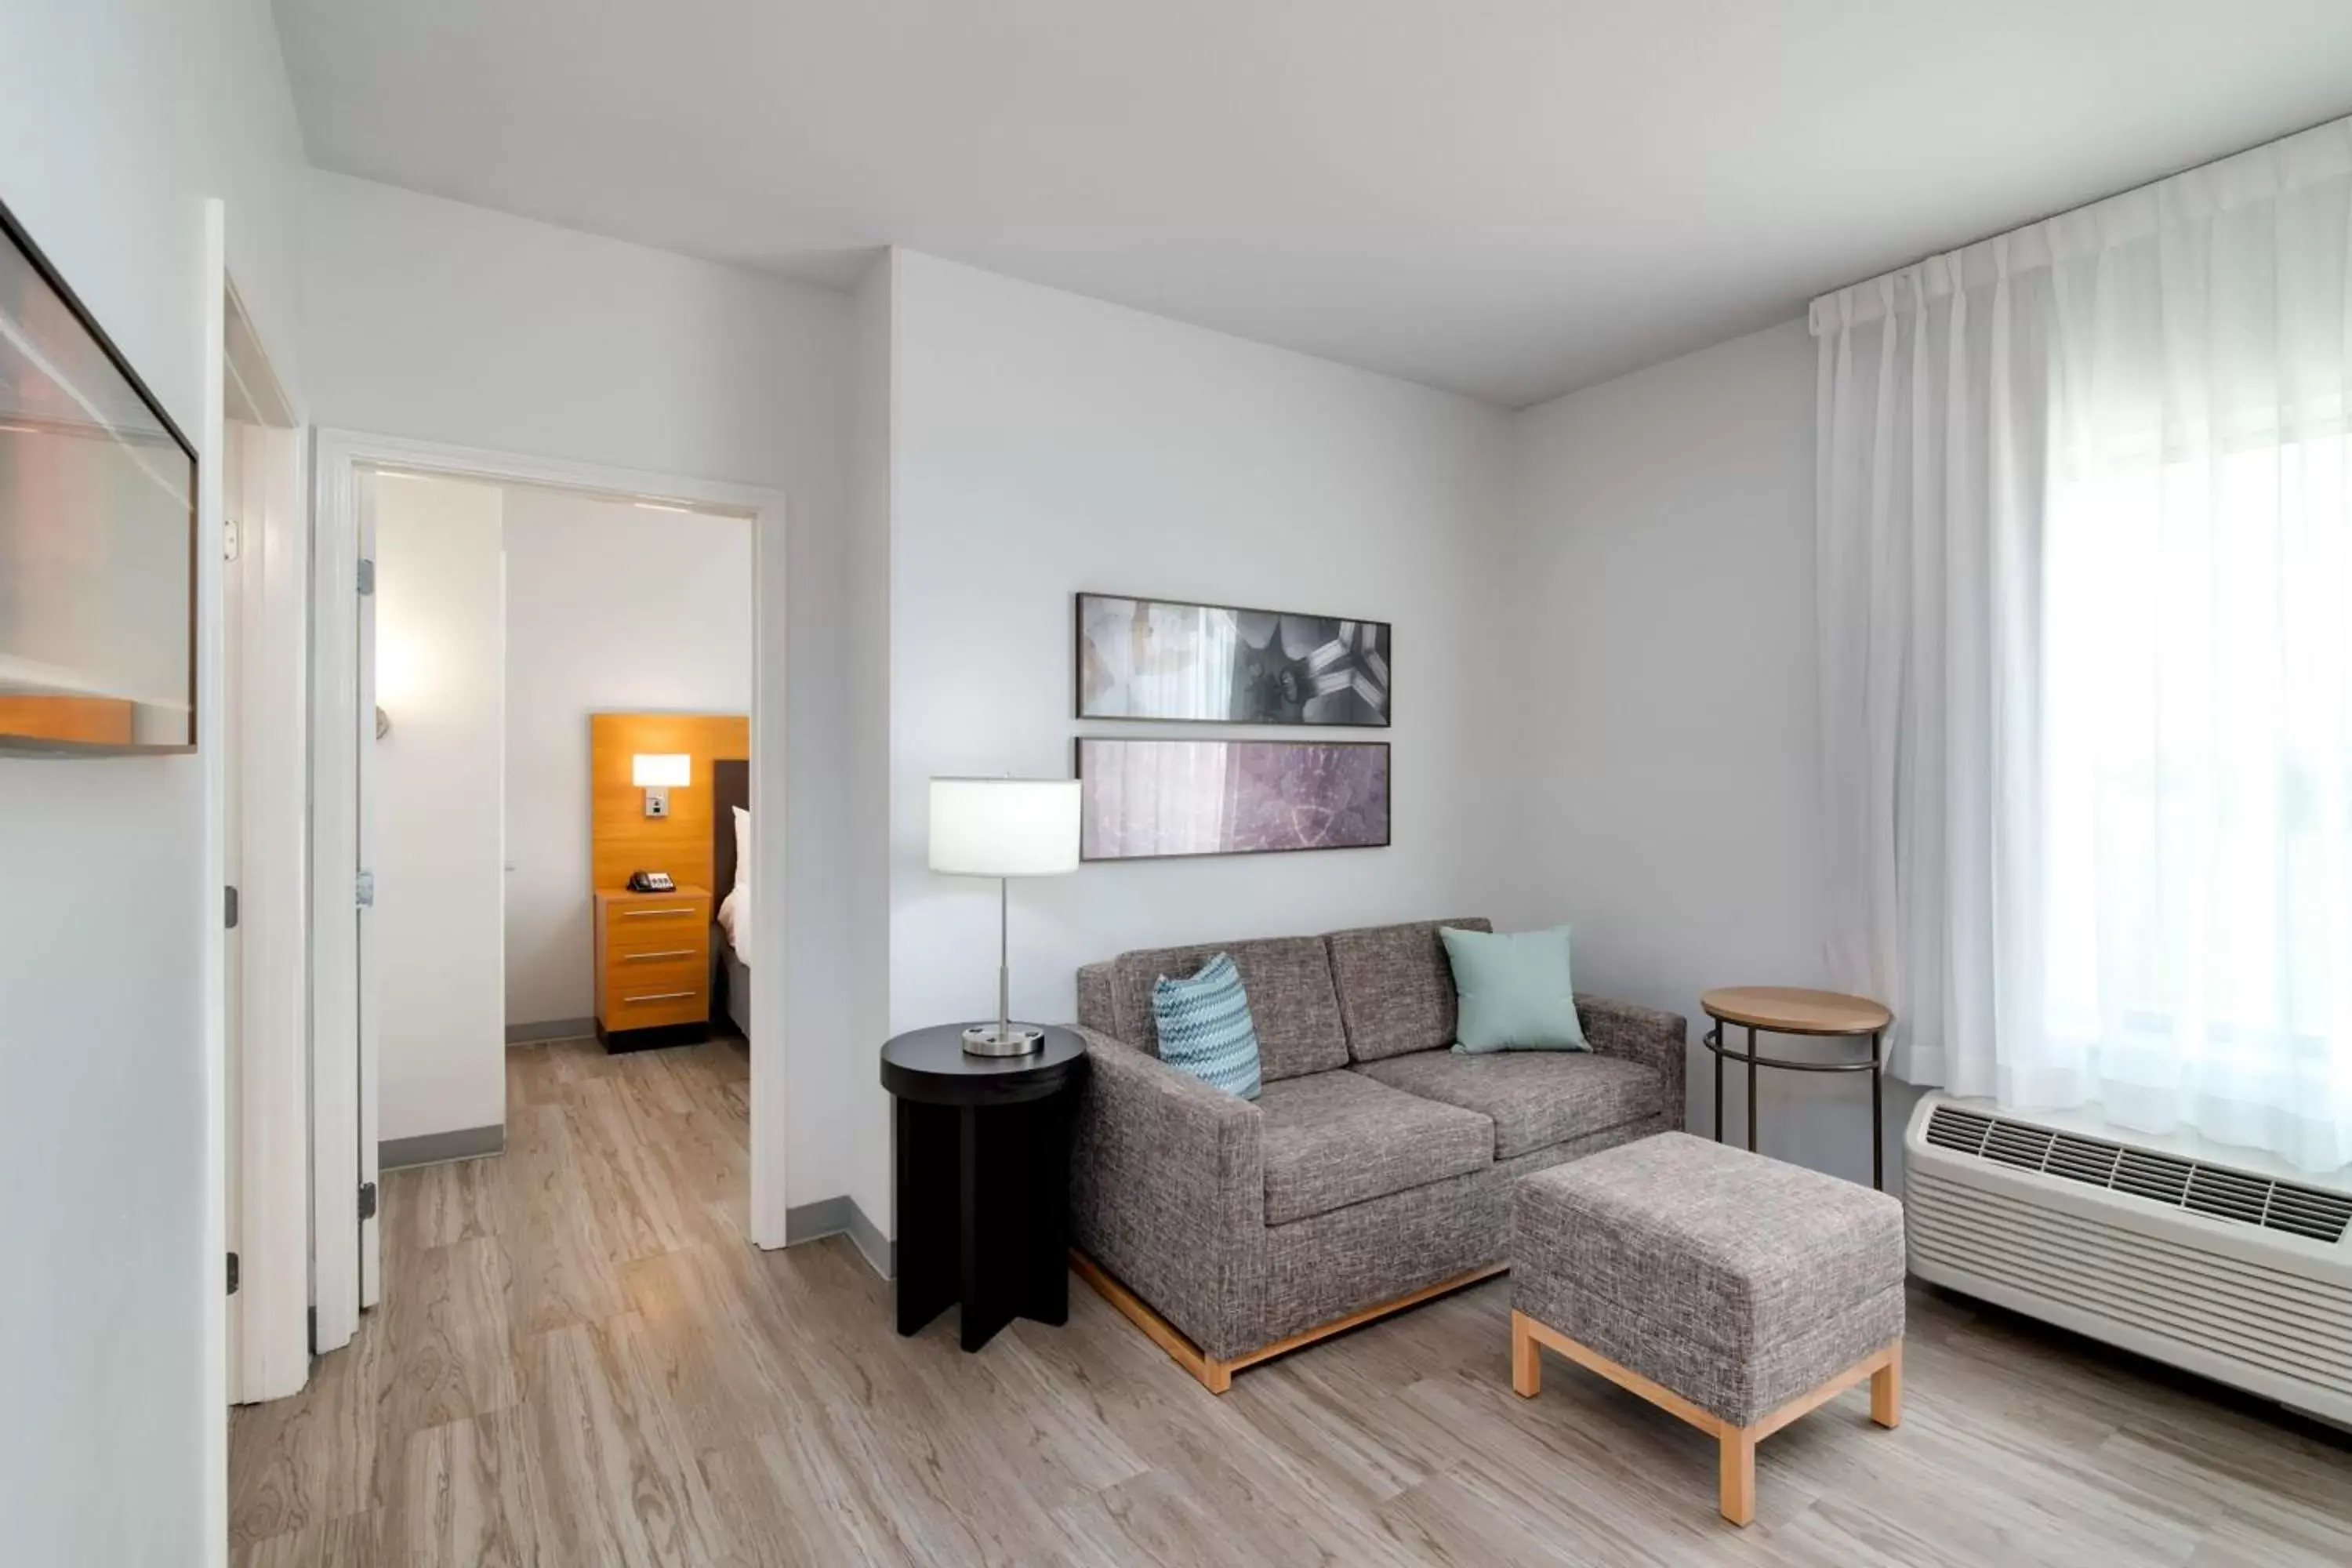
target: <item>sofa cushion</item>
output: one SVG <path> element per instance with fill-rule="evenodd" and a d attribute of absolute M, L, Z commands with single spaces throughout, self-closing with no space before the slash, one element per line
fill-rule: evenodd
<path fill-rule="evenodd" d="M 1456 994 L 1451 969 L 1438 931 L 1444 927 L 1490 932 L 1492 924 L 1483 917 L 1353 929 L 1330 933 L 1326 939 L 1350 1058 L 1359 1063 L 1449 1046 L 1456 1036 Z"/>
<path fill-rule="evenodd" d="M 1493 1163 L 1493 1126 L 1481 1115 L 1398 1091 L 1352 1072 L 1336 1069 L 1264 1084 L 1259 1101 L 1266 1224 L 1277 1225 L 1464 1174 Z"/>
<path fill-rule="evenodd" d="M 1161 977 L 1155 982 L 1154 1019 L 1162 1059 L 1213 1086 L 1248 1100 L 1260 1098 L 1261 1083 L 1258 1050 L 1244 988 L 1229 957 L 1221 953 L 1191 979 Z"/>
<path fill-rule="evenodd" d="M 1574 1005 L 1570 975 L 1570 929 L 1564 926 L 1547 930 L 1501 934 L 1449 928 L 1440 931 L 1454 977 L 1457 1003 L 1456 1053 L 1475 1054 L 1510 1049 L 1590 1049 Z"/>
<path fill-rule="evenodd" d="M 1241 975 L 1257 1038 L 1262 1080 L 1270 1081 L 1346 1066 L 1347 1047 L 1323 939 L 1294 937 L 1129 952 L 1114 960 L 1114 1006 L 1119 1037 L 1158 1055 L 1158 1040 L 1151 1010 L 1152 987 L 1160 975 L 1188 979 L 1221 952 L 1228 954 Z"/>
<path fill-rule="evenodd" d="M 1434 1050 L 1364 1064 L 1351 1070 L 1407 1093 L 1479 1113 L 1494 1124 L 1496 1159 L 1505 1160 L 1567 1140 L 1596 1133 L 1660 1112 L 1664 1083 L 1658 1072 L 1635 1061 L 1581 1052 L 1516 1052 L 1472 1055 Z"/>

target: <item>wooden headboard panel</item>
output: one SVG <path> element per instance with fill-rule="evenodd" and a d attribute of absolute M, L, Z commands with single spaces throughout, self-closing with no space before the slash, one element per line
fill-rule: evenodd
<path fill-rule="evenodd" d="M 749 719 L 744 715 L 665 713 L 603 713 L 591 715 L 592 885 L 598 889 L 622 888 L 631 871 L 643 868 L 668 871 L 679 884 L 704 887 L 722 898 L 726 889 L 715 886 L 713 857 L 714 771 L 719 761 L 749 759 Z M 644 816 L 643 792 L 631 784 L 632 757 L 638 752 L 687 753 L 692 758 L 690 784 L 670 791 L 670 814 L 663 819 Z"/>
<path fill-rule="evenodd" d="M 719 760 L 713 767 L 713 808 L 711 827 L 713 865 L 713 879 L 709 885 L 714 900 L 723 900 L 735 885 L 737 849 L 732 816 L 733 808 L 750 809 L 750 779 L 748 760 Z"/>

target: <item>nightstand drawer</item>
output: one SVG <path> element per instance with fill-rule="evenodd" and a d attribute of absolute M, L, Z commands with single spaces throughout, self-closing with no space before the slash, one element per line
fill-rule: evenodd
<path fill-rule="evenodd" d="M 692 984 L 678 984 L 616 985 L 608 992 L 609 1007 L 603 1020 L 608 1030 L 625 1030 L 708 1021 L 709 1005 L 706 983 L 698 977 Z"/>
<path fill-rule="evenodd" d="M 605 950 L 608 959 L 625 956 L 634 958 L 665 954 L 708 955 L 709 931 L 708 925 L 679 921 L 648 929 L 625 928 L 615 921 L 607 927 Z"/>
<path fill-rule="evenodd" d="M 691 947 L 661 948 L 643 952 L 608 952 L 603 980 L 606 994 L 616 998 L 625 994 L 707 985 L 709 978 L 708 951 L 698 943 Z"/>
<path fill-rule="evenodd" d="M 700 931 L 709 921 L 708 900 L 702 898 L 651 899 L 642 903 L 615 904 L 607 909 L 608 936 L 615 942 L 654 938 L 684 931 Z"/>

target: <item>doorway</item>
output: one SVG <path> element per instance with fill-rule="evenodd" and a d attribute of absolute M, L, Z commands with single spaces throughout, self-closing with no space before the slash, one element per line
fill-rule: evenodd
<path fill-rule="evenodd" d="M 404 1163 L 486 1153 L 508 1135 L 503 1070 L 491 1085 L 482 1065 L 503 1060 L 508 1037 L 581 1039 L 600 1019 L 590 819 L 610 809 L 610 789 L 581 789 L 589 763 L 588 708 L 644 713 L 722 707 L 655 684 L 656 648 L 710 644 L 709 595 L 686 591 L 649 565 L 596 595 L 579 576 L 594 552 L 546 545 L 551 529 L 612 540 L 654 528 L 738 530 L 740 564 L 729 573 L 750 636 L 740 653 L 743 788 L 751 818 L 782 818 L 782 689 L 761 650 L 782 647 L 782 503 L 772 492 L 328 431 L 319 437 L 313 725 L 349 742 L 316 749 L 314 985 L 319 1213 L 328 1215 L 331 1183 L 378 1183 L 383 1154 Z M 435 665 L 414 640 L 395 581 L 415 502 L 434 496 L 499 515 L 497 679 L 484 682 L 488 652 L 460 657 L 450 695 L 499 693 L 495 724 L 472 702 L 472 727 L 437 734 L 458 748 L 429 763 L 411 742 L 442 725 L 423 688 Z M 403 789 L 441 790 L 457 775 L 467 779 L 462 848 L 473 891 L 462 932 L 437 929 L 415 886 L 393 886 L 417 859 L 386 835 L 413 837 Z M 751 1150 L 742 1229 L 755 1245 L 784 1241 L 781 1031 L 755 1028 L 745 1044 Z M 383 1289 L 381 1233 L 364 1201 L 318 1231 L 318 1346 L 344 1343 Z M 781 1017 L 784 870 L 779 833 L 745 836 L 745 881 L 761 888 L 765 918 L 746 921 L 740 968 L 752 1019 Z M 404 1006 L 426 986 L 466 1007 L 464 1029 L 436 1035 L 476 1043 L 458 1077 L 472 1098 L 418 1121 Z M 468 978 L 457 984 L 422 975 L 388 946 L 424 929 Z M 708 808 L 716 774 L 690 770 L 682 803 Z M 711 998 L 709 1023 L 726 1032 L 725 979 Z M 503 737 L 491 774 L 480 771 L 484 734 Z M 698 920 L 709 922 L 731 889 L 709 889 Z M 710 933 L 712 967 L 735 944 L 724 931 Z M 619 788 L 632 813 L 645 801 L 648 786 Z M 415 604 L 455 609 L 451 595 L 425 593 Z M 522 590 L 524 570 L 565 579 Z M 705 838 L 729 819 L 702 811 Z M 559 762 L 583 776 L 571 784 L 551 776 Z M 478 810 L 485 791 L 503 797 L 498 810 Z M 485 820 L 496 837 L 486 862 L 481 851 Z M 497 937 L 478 929 L 493 905 Z"/>

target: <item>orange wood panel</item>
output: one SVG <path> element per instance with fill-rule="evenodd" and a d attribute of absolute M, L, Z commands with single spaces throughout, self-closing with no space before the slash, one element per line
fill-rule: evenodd
<path fill-rule="evenodd" d="M 133 739 L 133 704 L 127 700 L 48 695 L 0 696 L 0 733 L 44 740 L 107 744 L 130 744 Z"/>
<path fill-rule="evenodd" d="M 744 714 L 604 713 L 591 715 L 592 886 L 599 890 L 621 888 L 632 871 L 642 868 L 667 871 L 680 886 L 708 887 L 712 879 L 713 763 L 749 758 L 749 719 Z M 644 792 L 631 783 L 632 757 L 639 752 L 688 754 L 692 758 L 691 783 L 669 791 L 670 815 L 663 819 L 644 816 Z"/>

